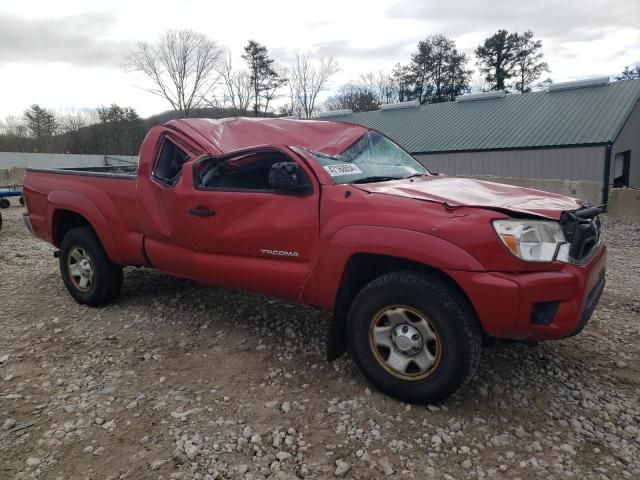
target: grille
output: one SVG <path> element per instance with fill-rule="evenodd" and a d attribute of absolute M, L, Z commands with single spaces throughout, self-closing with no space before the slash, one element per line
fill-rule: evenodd
<path fill-rule="evenodd" d="M 562 224 L 566 238 L 570 244 L 570 249 L 569 254 L 572 259 L 579 262 L 589 257 L 600 241 L 601 225 L 598 217 L 588 218 L 581 218 L 573 214 L 569 214 L 563 219 Z"/>

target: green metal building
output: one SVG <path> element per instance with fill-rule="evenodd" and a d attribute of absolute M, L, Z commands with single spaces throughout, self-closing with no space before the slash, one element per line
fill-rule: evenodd
<path fill-rule="evenodd" d="M 500 92 L 465 95 L 453 102 L 420 105 L 410 102 L 383 106 L 382 110 L 354 113 L 347 111 L 324 113 L 324 118 L 361 124 L 383 132 L 416 156 L 430 170 L 452 175 L 484 177 L 499 177 L 508 182 L 582 196 L 596 202 L 607 198 L 611 187 L 624 186 L 640 188 L 640 80 L 610 82 L 607 77 L 551 85 L 548 90 L 523 94 L 507 94 Z"/>

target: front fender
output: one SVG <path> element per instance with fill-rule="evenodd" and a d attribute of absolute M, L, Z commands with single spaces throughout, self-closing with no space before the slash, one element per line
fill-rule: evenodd
<path fill-rule="evenodd" d="M 444 239 L 416 231 L 390 227 L 370 226 L 348 226 L 339 230 L 323 244 L 314 277 L 319 287 L 319 303 L 328 311 L 333 311 L 337 292 L 341 284 L 346 266 L 353 254 L 376 254 L 400 258 L 416 262 L 426 266 L 441 270 L 486 271 L 485 267 L 474 257 L 462 248 Z"/>
<path fill-rule="evenodd" d="M 53 191 L 48 194 L 47 217 L 47 221 L 51 228 L 50 230 L 53 238 L 55 229 L 54 222 L 56 210 L 66 210 L 71 211 L 83 216 L 95 231 L 105 251 L 109 257 L 114 263 L 122 265 L 126 263 L 122 254 L 116 243 L 108 222 L 105 216 L 95 204 L 85 196 L 69 191 Z M 117 214 L 108 214 L 113 212 L 106 212 L 111 220 L 117 219 Z"/>

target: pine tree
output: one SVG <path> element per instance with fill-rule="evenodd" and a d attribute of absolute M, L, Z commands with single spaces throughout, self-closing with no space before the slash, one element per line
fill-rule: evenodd
<path fill-rule="evenodd" d="M 249 40 L 244 49 L 245 53 L 241 56 L 247 63 L 249 69 L 254 101 L 253 109 L 255 116 L 259 116 L 262 108 L 262 113 L 266 114 L 270 101 L 274 98 L 279 87 L 285 84 L 287 79 L 276 70 L 273 59 L 269 57 L 267 47 L 253 40 Z"/>
<path fill-rule="evenodd" d="M 417 48 L 417 52 L 412 55 L 411 64 L 412 77 L 414 82 L 414 94 L 421 103 L 433 103 L 451 100 L 468 88 L 470 71 L 465 68 L 468 58 L 465 54 L 458 51 L 454 41 L 441 34 L 437 34 L 419 42 Z"/>
<path fill-rule="evenodd" d="M 24 112 L 25 123 L 31 136 L 36 140 L 36 147 L 40 152 L 45 151 L 51 138 L 55 134 L 58 127 L 56 119 L 54 114 L 36 104 L 34 104 Z"/>
<path fill-rule="evenodd" d="M 493 35 L 485 39 L 484 43 L 476 48 L 475 53 L 480 70 L 492 90 L 505 90 L 507 86 L 507 82 L 514 76 L 514 70 L 518 59 L 519 37 L 517 33 L 510 33 L 502 28 Z"/>
<path fill-rule="evenodd" d="M 527 30 L 522 35 L 518 35 L 518 49 L 516 57 L 515 76 L 516 80 L 515 89 L 521 93 L 529 92 L 534 82 L 540 78 L 543 72 L 549 72 L 549 65 L 543 61 L 542 44 L 542 40 L 533 40 L 533 31 Z"/>

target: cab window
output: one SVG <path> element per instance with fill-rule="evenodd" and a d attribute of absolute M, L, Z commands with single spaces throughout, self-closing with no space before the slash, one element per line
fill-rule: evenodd
<path fill-rule="evenodd" d="M 170 186 L 174 186 L 178 179 L 182 170 L 182 166 L 190 157 L 172 141 L 165 139 L 159 154 L 153 173 L 154 178 L 164 185 Z"/>
<path fill-rule="evenodd" d="M 208 158 L 199 163 L 196 168 L 196 187 L 206 189 L 261 191 L 275 191 L 268 180 L 273 164 L 293 161 L 282 152 L 268 152 L 254 152 L 224 159 L 214 158 Z M 303 171 L 298 169 L 298 181 L 302 186 L 310 183 Z"/>

